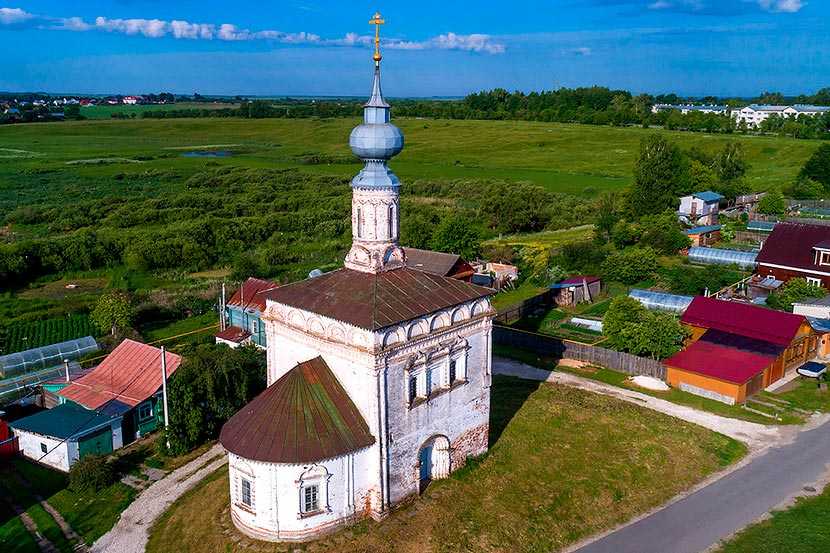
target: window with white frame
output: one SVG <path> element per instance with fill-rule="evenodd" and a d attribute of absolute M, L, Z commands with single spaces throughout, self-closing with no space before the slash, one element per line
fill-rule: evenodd
<path fill-rule="evenodd" d="M 449 365 L 448 378 L 450 384 L 452 384 L 456 381 L 457 377 L 457 363 L 458 363 L 457 359 L 450 359 Z"/>
<path fill-rule="evenodd" d="M 431 394 L 435 391 L 442 387 L 441 365 L 432 366 L 426 371 L 427 377 L 427 395 Z"/>
<path fill-rule="evenodd" d="M 823 285 L 821 279 L 812 277 L 806 277 L 808 284 L 819 287 Z"/>
<path fill-rule="evenodd" d="M 152 418 L 153 415 L 152 404 L 151 402 L 145 402 L 139 406 L 138 415 L 139 421 L 145 421 Z"/>
<path fill-rule="evenodd" d="M 819 254 L 819 264 L 825 266 L 830 265 L 830 252 L 826 251 L 820 251 Z"/>
<path fill-rule="evenodd" d="M 305 514 L 316 512 L 320 510 L 320 485 L 315 483 L 316 484 L 307 484 L 302 487 L 302 512 Z"/>
<path fill-rule="evenodd" d="M 259 323 L 258 319 L 254 318 L 252 318 L 250 322 L 250 330 L 251 334 L 256 335 L 258 334 L 259 330 Z"/>
<path fill-rule="evenodd" d="M 243 476 L 239 476 L 239 502 L 246 507 L 253 509 L 254 505 L 254 488 L 251 480 Z"/>
<path fill-rule="evenodd" d="M 321 465 L 315 465 L 302 474 L 299 480 L 299 507 L 301 516 L 315 515 L 329 510 L 328 501 L 328 481 L 331 475 L 325 467 Z"/>

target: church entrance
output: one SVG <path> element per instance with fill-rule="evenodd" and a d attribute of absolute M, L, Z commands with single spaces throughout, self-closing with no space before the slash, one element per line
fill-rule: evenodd
<path fill-rule="evenodd" d="M 419 492 L 422 493 L 433 479 L 437 479 L 446 478 L 450 472 L 450 446 L 449 439 L 444 436 L 435 436 L 427 441 L 421 448 L 419 452 L 419 461 L 418 465 L 419 475 Z"/>

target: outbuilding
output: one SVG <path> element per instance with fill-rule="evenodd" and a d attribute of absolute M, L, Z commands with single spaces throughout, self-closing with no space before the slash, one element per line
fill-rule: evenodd
<path fill-rule="evenodd" d="M 9 423 L 16 439 L 20 454 L 37 462 L 43 463 L 61 471 L 68 472 L 74 463 L 88 454 L 106 454 L 122 446 L 123 440 L 120 415 L 108 414 L 86 409 L 74 403 L 67 403 Z"/>
<path fill-rule="evenodd" d="M 816 355 L 820 339 L 805 317 L 738 302 L 725 301 L 698 296 L 694 299 L 681 317 L 681 321 L 692 333 L 690 341 L 685 349 L 664 361 L 667 368 L 667 379 L 670 385 L 685 391 L 729 404 L 742 403 L 749 397 L 785 376 Z"/>

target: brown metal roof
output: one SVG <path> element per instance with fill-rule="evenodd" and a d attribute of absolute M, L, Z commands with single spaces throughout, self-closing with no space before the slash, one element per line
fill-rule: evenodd
<path fill-rule="evenodd" d="M 264 312 L 266 305 L 266 293 L 278 287 L 278 284 L 271 281 L 254 278 L 248 278 L 233 295 L 226 305 L 240 307 L 244 309 L 257 309 L 261 312 Z"/>
<path fill-rule="evenodd" d="M 58 394 L 89 409 L 98 409 L 113 399 L 130 406 L 135 406 L 144 401 L 157 392 L 162 387 L 161 366 L 161 349 L 129 339 L 125 339 L 106 357 L 104 361 L 89 373 L 79 378 L 57 393 Z M 178 355 L 166 351 L 167 370 L 168 376 L 173 374 L 183 359 Z"/>
<path fill-rule="evenodd" d="M 461 260 L 460 255 L 406 247 L 404 250 L 406 258 L 406 265 L 411 268 L 442 276 L 451 276 L 457 263 Z"/>
<path fill-rule="evenodd" d="M 246 459 L 274 463 L 301 463 L 314 462 L 332 458 L 372 445 L 375 441 L 364 419 L 322 357 L 317 357 L 294 367 L 234 415 L 223 427 L 220 434 L 220 443 L 229 451 Z"/>
<path fill-rule="evenodd" d="M 215 334 L 216 338 L 237 343 L 241 343 L 252 335 L 251 333 L 237 326 L 229 326 L 228 328 Z"/>
<path fill-rule="evenodd" d="M 456 305 L 493 294 L 494 290 L 407 267 L 377 274 L 367 273 L 344 268 L 313 278 L 283 286 L 269 292 L 268 299 L 321 315 L 372 331 L 387 327 Z"/>

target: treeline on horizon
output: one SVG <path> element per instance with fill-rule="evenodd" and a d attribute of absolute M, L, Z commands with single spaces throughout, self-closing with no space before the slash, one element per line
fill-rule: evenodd
<path fill-rule="evenodd" d="M 716 133 L 750 132 L 743 124 L 737 124 L 731 116 L 693 112 L 684 115 L 676 110 L 652 113 L 652 105 L 660 103 L 678 103 L 684 101 L 675 94 L 653 96 L 645 94 L 633 96 L 630 92 L 599 87 L 571 89 L 564 88 L 554 91 L 525 93 L 496 89 L 469 95 L 462 100 L 429 100 L 407 99 L 397 100 L 393 106 L 394 114 L 401 117 L 424 117 L 440 119 L 515 120 L 622 126 L 662 127 L 671 130 L 683 130 Z M 340 117 L 353 117 L 361 115 L 362 103 L 331 100 L 286 101 L 279 103 L 263 100 L 243 103 L 239 108 L 166 110 L 148 111 L 141 114 L 143 118 L 218 117 L 275 118 Z M 830 113 L 820 116 L 795 119 L 770 118 L 756 131 L 800 138 L 830 139 Z M 830 106 L 830 88 L 824 88 L 814 95 L 787 98 L 779 93 L 765 93 L 753 101 L 758 103 L 781 104 L 805 103 Z M 723 100 L 713 97 L 702 98 L 703 103 L 716 103 Z M 737 107 L 749 102 L 729 99 L 728 104 Z"/>

